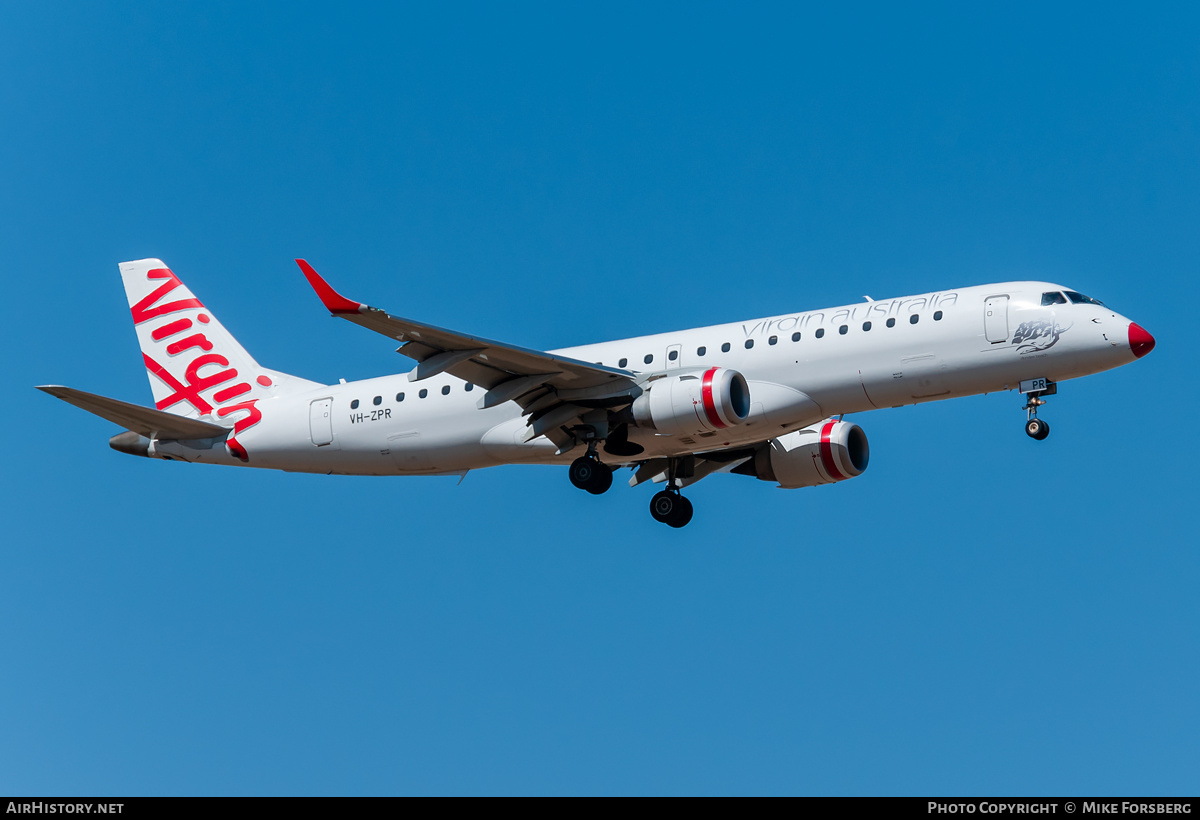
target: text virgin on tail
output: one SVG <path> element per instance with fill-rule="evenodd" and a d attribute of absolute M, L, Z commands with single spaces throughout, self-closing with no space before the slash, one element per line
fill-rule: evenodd
<path fill-rule="evenodd" d="M 237 436 L 262 421 L 259 400 L 317 386 L 313 383 L 261 367 L 214 315 L 160 259 L 146 259 L 119 264 L 135 329 L 157 409 L 180 416 L 208 420 L 233 430 L 226 443 L 232 453 L 245 460 L 245 450 L 237 442 Z"/>

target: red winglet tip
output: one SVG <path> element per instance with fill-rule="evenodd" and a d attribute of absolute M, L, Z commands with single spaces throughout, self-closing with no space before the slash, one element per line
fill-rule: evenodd
<path fill-rule="evenodd" d="M 334 314 L 359 312 L 362 307 L 361 303 L 350 300 L 337 293 L 313 268 L 305 259 L 295 259 L 309 283 L 328 310 Z"/>

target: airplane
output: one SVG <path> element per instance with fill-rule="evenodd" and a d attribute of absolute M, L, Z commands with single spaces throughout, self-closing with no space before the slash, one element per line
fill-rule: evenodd
<path fill-rule="evenodd" d="M 182 281 L 158 258 L 119 264 L 155 403 L 153 409 L 54 384 L 37 388 L 125 428 L 109 440 L 113 450 L 149 458 L 340 475 L 466 475 L 467 471 L 507 464 L 566 465 L 572 485 L 596 496 L 610 489 L 616 468 L 631 467 L 630 485 L 663 484 L 650 503 L 652 518 L 677 529 L 690 522 L 694 509 L 681 490 L 716 472 L 744 475 L 790 489 L 836 483 L 862 475 L 870 461 L 867 434 L 845 414 L 1014 389 L 1026 397 L 1026 434 L 1045 440 L 1050 426 L 1037 413 L 1061 382 L 1124 365 L 1150 353 L 1156 341 L 1144 328 L 1078 291 L 1043 281 L 1012 281 L 846 305 L 545 352 L 532 350 L 402 318 L 340 295 L 303 258 L 295 261 L 329 313 L 385 336 L 416 365 L 406 373 L 328 385 L 261 367 Z"/>

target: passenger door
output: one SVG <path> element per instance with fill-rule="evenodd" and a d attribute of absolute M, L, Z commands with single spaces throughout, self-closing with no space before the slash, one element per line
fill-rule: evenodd
<path fill-rule="evenodd" d="M 1008 295 L 995 295 L 987 298 L 985 304 L 985 335 L 989 343 L 995 344 L 1007 341 L 1009 336 L 1008 329 L 1008 307 L 1009 299 Z"/>

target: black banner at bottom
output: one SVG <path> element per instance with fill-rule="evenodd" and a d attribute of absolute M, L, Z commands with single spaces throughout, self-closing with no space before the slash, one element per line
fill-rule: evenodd
<path fill-rule="evenodd" d="M 1004 818 L 1033 815 L 1063 818 L 1093 818 L 1106 815 L 1139 816 L 1200 816 L 1196 806 L 1198 798 L 1070 797 L 990 797 L 986 798 L 938 797 L 848 797 L 822 796 L 801 798 L 807 801 L 858 803 L 870 808 L 887 811 L 893 816 L 900 814 L 918 817 L 989 817 Z M 343 800 L 350 798 L 334 796 L 309 797 L 264 795 L 253 797 L 71 797 L 0 797 L 1 820 L 17 816 L 48 815 L 77 817 L 142 816 L 163 811 L 167 804 L 188 801 L 251 799 L 260 804 L 263 800 L 282 801 Z M 438 796 L 425 794 L 415 794 L 411 796 Z"/>

